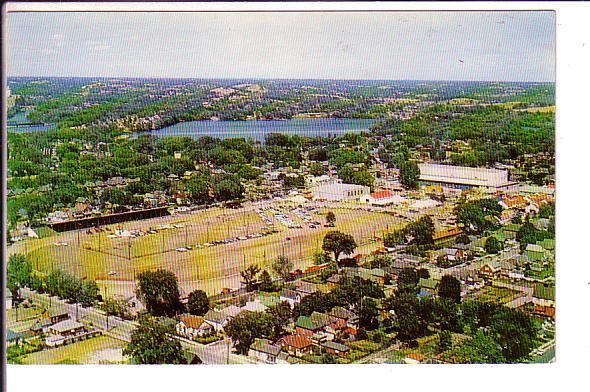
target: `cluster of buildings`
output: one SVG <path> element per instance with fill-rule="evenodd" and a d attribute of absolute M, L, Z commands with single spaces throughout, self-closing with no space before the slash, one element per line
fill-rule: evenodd
<path fill-rule="evenodd" d="M 26 341 L 31 338 L 37 336 L 44 338 L 45 346 L 49 348 L 70 344 L 77 341 L 87 339 L 98 335 L 100 332 L 89 327 L 71 318 L 68 312 L 55 308 L 49 308 L 33 323 L 27 331 L 21 331 L 17 332 L 9 330 L 7 336 L 7 344 L 11 345 Z"/>

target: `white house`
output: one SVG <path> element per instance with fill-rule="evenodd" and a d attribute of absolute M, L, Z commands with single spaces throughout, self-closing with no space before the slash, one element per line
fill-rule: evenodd
<path fill-rule="evenodd" d="M 250 301 L 245 304 L 241 309 L 244 311 L 257 312 L 265 312 L 268 307 L 260 302 L 260 300 L 253 300 L 255 301 Z"/>
<path fill-rule="evenodd" d="M 280 301 L 287 301 L 290 305 L 293 308 L 295 304 L 300 302 L 302 297 L 301 293 L 297 291 L 289 289 L 284 289 L 279 293 L 279 297 Z"/>
<path fill-rule="evenodd" d="M 223 331 L 223 328 L 235 317 L 240 314 L 243 310 L 235 305 L 231 305 L 227 307 L 220 310 L 210 309 L 203 317 L 206 322 L 212 326 L 217 331 Z"/>
<path fill-rule="evenodd" d="M 190 315 L 184 315 L 180 317 L 180 321 L 176 325 L 176 331 L 178 335 L 186 337 L 192 339 L 197 336 L 201 337 L 210 335 L 210 334 L 214 333 L 215 329 L 213 326 L 206 322 L 204 318 L 202 317 Z"/>

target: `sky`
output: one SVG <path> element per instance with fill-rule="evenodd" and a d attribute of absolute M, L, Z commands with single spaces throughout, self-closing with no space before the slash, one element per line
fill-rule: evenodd
<path fill-rule="evenodd" d="M 276 78 L 518 81 L 555 81 L 555 14 L 549 11 L 503 12 L 392 12 L 204 13 L 21 12 L 7 14 L 7 70 L 9 76 L 166 77 L 223 78 Z"/>

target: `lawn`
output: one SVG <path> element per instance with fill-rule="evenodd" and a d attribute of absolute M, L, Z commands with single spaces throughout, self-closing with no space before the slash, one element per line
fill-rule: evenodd
<path fill-rule="evenodd" d="M 102 336 L 97 337 L 56 348 L 49 349 L 26 355 L 23 359 L 23 364 L 88 364 L 111 363 L 128 363 L 128 360 L 121 357 L 118 350 L 125 346 L 124 342 L 108 337 Z"/>
<path fill-rule="evenodd" d="M 29 330 L 32 325 L 36 322 L 45 309 L 38 307 L 33 307 L 25 308 L 21 306 L 18 309 L 18 322 L 17 319 L 17 312 L 16 308 L 7 309 L 5 314 L 6 316 L 6 328 L 16 332 L 23 332 Z"/>
<path fill-rule="evenodd" d="M 126 283 L 135 281 L 138 274 L 144 271 L 164 268 L 176 273 L 181 285 L 186 285 L 187 289 L 201 288 L 212 294 L 224 287 L 236 288 L 239 284 L 239 274 L 247 265 L 255 264 L 270 271 L 272 262 L 278 255 L 285 255 L 293 261 L 296 268 L 302 268 L 313 263 L 312 256 L 321 246 L 324 235 L 331 230 L 338 230 L 351 234 L 358 244 L 357 252 L 366 254 L 381 245 L 371 239 L 375 236 L 381 236 L 383 232 L 397 228 L 401 223 L 399 219 L 383 213 L 341 208 L 331 208 L 336 217 L 336 228 L 319 227 L 314 229 L 307 227 L 291 229 L 276 223 L 277 232 L 266 236 L 207 247 L 195 247 L 194 245 L 210 241 L 260 232 L 264 229 L 264 223 L 256 212 L 215 208 L 190 214 L 165 217 L 112 225 L 99 234 L 86 231 L 61 233 L 50 238 L 30 241 L 23 249 L 30 254 L 35 269 L 43 271 L 59 268 L 78 276 L 103 282 L 121 282 L 121 285 L 112 285 L 113 290 L 129 290 Z M 130 239 L 114 239 L 105 237 L 117 227 L 125 229 L 146 231 L 164 225 L 177 225 L 181 227 L 160 230 L 156 233 Z M 318 221 L 324 221 L 323 214 L 329 209 L 323 209 L 311 215 Z M 188 245 L 194 246 L 192 250 L 181 252 L 176 249 Z M 110 250 L 105 244 L 112 244 Z M 126 245 L 131 241 L 131 249 Z M 296 215 L 290 214 L 294 221 Z"/>
<path fill-rule="evenodd" d="M 486 286 L 475 293 L 476 299 L 486 302 L 493 302 L 503 304 L 510 302 L 522 294 L 521 293 L 511 289 L 503 287 Z"/>

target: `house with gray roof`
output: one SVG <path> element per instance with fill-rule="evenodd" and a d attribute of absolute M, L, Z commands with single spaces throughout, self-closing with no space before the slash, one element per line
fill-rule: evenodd
<path fill-rule="evenodd" d="M 216 330 L 214 331 L 223 331 L 223 329 L 229 322 L 243 311 L 242 309 L 234 305 L 231 305 L 219 310 L 217 309 L 210 309 L 202 318 Z"/>
<path fill-rule="evenodd" d="M 248 355 L 256 358 L 259 360 L 269 364 L 275 364 L 282 363 L 287 364 L 287 354 L 282 352 L 280 346 L 273 343 L 267 339 L 257 339 L 251 346 L 249 350 Z"/>

